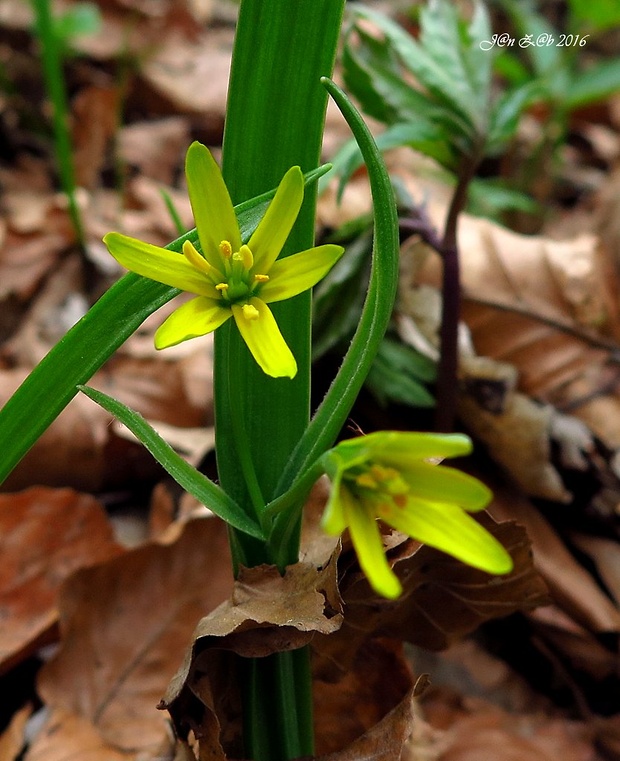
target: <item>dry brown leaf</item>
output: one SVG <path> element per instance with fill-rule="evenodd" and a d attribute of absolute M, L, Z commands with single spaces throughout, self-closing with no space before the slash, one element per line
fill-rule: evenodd
<path fill-rule="evenodd" d="M 201 113 L 201 118 L 207 118 L 207 130 L 223 127 L 233 36 L 233 31 L 229 29 L 220 29 L 201 34 L 191 41 L 183 32 L 174 30 L 166 35 L 154 54 L 142 67 L 142 75 L 153 88 L 173 106 L 165 111 L 185 114 Z"/>
<path fill-rule="evenodd" d="M 602 639 L 578 623 L 559 607 L 553 605 L 540 608 L 528 614 L 529 619 L 533 623 L 536 634 L 536 645 L 559 673 L 561 678 L 565 678 L 564 673 L 570 663 L 571 679 L 579 683 L 579 675 L 583 674 L 600 685 L 608 684 L 617 685 L 617 668 L 618 662 L 617 649 L 612 645 L 606 648 L 602 643 Z M 608 642 L 614 635 L 610 632 L 607 637 Z"/>
<path fill-rule="evenodd" d="M 0 567 L 0 618 L 4 622 L 0 632 L 0 672 L 10 668 L 50 638 L 56 626 L 58 617 L 57 603 L 59 587 L 76 570 L 117 555 L 123 550 L 114 541 L 113 532 L 102 507 L 93 497 L 66 489 L 62 490 L 34 487 L 21 493 L 0 495 L 0 535 L 2 539 L 2 563 Z"/>
<path fill-rule="evenodd" d="M 519 610 L 527 610 L 547 602 L 548 598 L 545 586 L 532 566 L 529 542 L 524 530 L 512 522 L 496 524 L 489 519 L 484 524 L 510 552 L 515 566 L 512 573 L 504 577 L 491 577 L 427 546 L 408 540 L 390 550 L 391 562 L 404 587 L 404 594 L 397 601 L 388 601 L 373 594 L 351 555 L 344 556 L 341 564 L 344 571 L 341 587 L 346 613 L 344 623 L 340 631 L 330 637 L 316 637 L 313 645 L 322 659 L 321 674 L 335 674 L 340 669 L 346 671 L 359 645 L 370 637 L 382 636 L 405 640 L 431 650 L 441 650 L 458 638 L 474 630 L 485 621 Z"/>
<path fill-rule="evenodd" d="M 620 546 L 618 542 L 602 537 L 573 533 L 570 540 L 582 551 L 589 556 L 596 566 L 597 571 L 608 591 L 620 608 Z"/>
<path fill-rule="evenodd" d="M 126 438 L 112 422 L 113 417 L 79 393 L 38 441 L 7 480 L 3 488 L 14 490 L 36 483 L 71 487 L 91 491 L 118 487 L 130 481 L 155 478 L 160 468 L 142 446 Z M 211 340 L 201 340 L 180 350 L 163 354 L 154 350 L 152 334 L 163 318 L 159 313 L 154 315 L 92 379 L 89 384 L 113 396 L 139 412 L 153 423 L 161 422 L 179 429 L 179 438 L 184 438 L 184 429 L 200 428 L 212 424 L 212 375 Z M 48 351 L 53 341 L 49 331 L 65 333 L 71 313 L 66 310 L 71 287 L 75 283 L 77 259 L 70 259 L 50 279 L 48 286 L 34 305 L 28 319 L 3 350 L 5 358 L 20 365 L 20 369 L 0 371 L 0 404 L 8 399 L 27 375 L 27 371 Z M 188 436 L 192 454 L 197 452 L 196 435 L 191 440 L 191 429 Z"/>
<path fill-rule="evenodd" d="M 462 357 L 460 370 L 463 388 L 458 401 L 458 411 L 467 429 L 475 439 L 484 442 L 495 461 L 502 465 L 520 487 L 530 495 L 560 502 L 570 502 L 571 495 L 566 489 L 557 470 L 550 462 L 551 447 L 550 436 L 551 423 L 555 413 L 551 406 L 538 404 L 525 395 L 514 391 L 514 372 L 511 365 L 494 361 L 484 357 Z"/>
<path fill-rule="evenodd" d="M 76 184 L 87 189 L 94 189 L 99 181 L 101 171 L 105 165 L 110 142 L 114 137 L 118 128 L 119 94 L 118 88 L 106 86 L 91 85 L 81 90 L 72 100 L 73 127 L 72 134 L 73 156 Z"/>
<path fill-rule="evenodd" d="M 531 542 L 535 566 L 545 581 L 555 601 L 577 621 L 592 632 L 620 631 L 620 611 L 602 591 L 589 573 L 575 560 L 562 541 L 540 512 L 522 495 L 516 490 L 510 490 L 498 484 L 493 484 L 495 498 L 490 508 L 490 513 L 499 519 L 511 518 L 525 527 Z"/>
<path fill-rule="evenodd" d="M 359 652 L 350 670 L 336 684 L 317 680 L 314 684 L 315 724 L 318 761 L 357 761 L 362 758 L 371 761 L 398 761 L 412 728 L 414 691 L 412 675 L 400 644 L 374 641 L 366 644 Z"/>
<path fill-rule="evenodd" d="M 136 758 L 135 754 L 124 753 L 106 743 L 98 733 L 96 728 L 85 718 L 62 709 L 55 709 L 48 717 L 44 725 L 34 739 L 25 756 L 23 761 L 75 761 L 78 757 L 90 761 L 129 761 Z"/>
<path fill-rule="evenodd" d="M 563 719 L 550 720 L 548 716 L 541 714 L 510 714 L 480 700 L 468 699 L 458 712 L 454 714 L 445 734 L 451 745 L 440 757 L 440 761 L 556 761 L 561 758 L 565 761 L 596 761 L 587 726 Z M 424 702 L 425 713 L 432 723 L 446 728 L 440 693 L 435 699 L 435 704 Z M 448 695 L 448 711 L 453 711 L 454 699 Z"/>
<path fill-rule="evenodd" d="M 222 761 L 230 750 L 240 748 L 240 698 L 237 685 L 230 684 L 233 654 L 245 657 L 263 657 L 279 652 L 294 650 L 306 645 L 316 633 L 328 634 L 337 630 L 342 622 L 341 602 L 337 588 L 337 554 L 333 550 L 335 543 L 332 539 L 332 553 L 328 560 L 318 567 L 311 550 L 306 553 L 307 560 L 287 567 L 283 576 L 274 565 L 242 569 L 234 585 L 232 596 L 198 623 L 183 665 L 170 683 L 160 706 L 169 710 L 179 738 L 186 740 L 190 728 L 198 739 L 201 757 Z M 324 544 L 318 543 L 317 554 L 324 556 Z"/>
<path fill-rule="evenodd" d="M 14 713 L 8 726 L 0 735 L 0 761 L 16 761 L 22 754 L 25 743 L 24 731 L 28 720 L 32 713 L 32 705 L 26 705 Z"/>
<path fill-rule="evenodd" d="M 73 234 L 69 229 L 61 230 L 48 229 L 44 233 L 39 230 L 35 233 L 23 234 L 9 230 L 0 253 L 0 300 L 4 302 L 9 296 L 13 296 L 20 302 L 27 302 L 33 295 L 41 282 L 57 263 L 62 253 L 74 240 Z"/>
<path fill-rule="evenodd" d="M 620 445 L 620 397 L 614 389 L 619 377 L 614 358 L 620 333 L 615 280 L 609 277 L 609 257 L 594 235 L 583 234 L 570 241 L 556 241 L 541 237 L 517 235 L 490 222 L 464 217 L 459 230 L 465 298 L 463 316 L 471 330 L 476 352 L 514 365 L 519 370 L 520 390 L 560 409 L 569 409 L 589 426 L 612 449 Z"/>
<path fill-rule="evenodd" d="M 232 583 L 230 559 L 225 525 L 217 519 L 201 519 L 187 523 L 177 541 L 167 545 L 151 544 L 129 552 L 121 557 L 93 568 L 77 572 L 64 585 L 60 598 L 61 650 L 41 671 L 38 692 L 51 708 L 60 709 L 94 725 L 99 737 L 116 751 L 158 753 L 168 737 L 166 717 L 155 708 L 171 676 L 179 665 L 196 622 L 229 595 Z"/>
<path fill-rule="evenodd" d="M 69 486 L 84 491 L 97 491 L 103 488 L 117 488 L 131 481 L 153 479 L 160 473 L 159 467 L 142 446 L 116 436 L 111 425 L 111 416 L 80 393 L 45 432 L 2 485 L 3 490 L 17 490 L 36 484 L 56 486 Z M 4 371 L 0 376 L 0 401 L 4 402 L 27 375 L 27 370 Z"/>
<path fill-rule="evenodd" d="M 188 119 L 177 116 L 173 116 L 154 121 L 134 123 L 123 128 L 118 135 L 119 152 L 125 162 L 133 167 L 137 167 L 143 174 L 159 183 L 169 186 L 174 184 L 179 167 L 182 163 L 185 150 L 190 141 L 190 133 Z"/>

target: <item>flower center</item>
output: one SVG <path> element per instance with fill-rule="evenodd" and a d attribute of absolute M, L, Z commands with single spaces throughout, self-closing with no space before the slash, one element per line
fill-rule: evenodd
<path fill-rule="evenodd" d="M 251 271 L 254 264 L 254 258 L 250 249 L 247 245 L 243 244 L 237 252 L 233 252 L 232 247 L 229 241 L 224 240 L 220 243 L 219 248 L 223 265 L 222 270 L 210 264 L 195 248 L 188 240 L 183 244 L 183 253 L 189 262 L 208 277 L 219 293 L 221 299 L 229 305 L 241 303 L 246 305 L 250 298 L 257 295 L 262 285 L 269 280 L 269 276 L 265 274 L 253 274 Z M 259 316 L 253 306 L 246 311 L 244 305 L 244 315 L 249 319 L 255 319 Z"/>
<path fill-rule="evenodd" d="M 349 470 L 344 477 L 347 482 L 347 486 L 364 502 L 373 506 L 373 510 L 379 517 L 388 513 L 395 507 L 401 509 L 406 506 L 409 486 L 397 469 L 379 464 L 370 464 L 366 463 Z"/>

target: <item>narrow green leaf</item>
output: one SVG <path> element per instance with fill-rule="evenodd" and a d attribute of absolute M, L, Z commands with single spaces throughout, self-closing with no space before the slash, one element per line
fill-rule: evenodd
<path fill-rule="evenodd" d="M 127 427 L 180 486 L 214 513 L 236 529 L 259 539 L 265 538 L 258 524 L 252 519 L 218 486 L 192 466 L 173 450 L 171 446 L 160 436 L 141 415 L 120 402 L 102 392 L 80 384 L 79 390 L 115 417 Z"/>
<path fill-rule="evenodd" d="M 369 289 L 358 327 L 342 364 L 330 388 L 292 454 L 279 482 L 276 496 L 287 490 L 298 476 L 331 446 L 339 433 L 362 386 L 390 321 L 398 284 L 399 250 L 398 217 L 389 175 L 372 136 L 360 115 L 343 92 L 330 80 L 323 77 L 322 81 L 342 112 L 360 146 L 368 171 L 374 210 L 374 231 L 373 260 Z"/>

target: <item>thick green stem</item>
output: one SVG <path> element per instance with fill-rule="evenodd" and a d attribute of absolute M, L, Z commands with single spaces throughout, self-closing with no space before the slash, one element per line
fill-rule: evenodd
<path fill-rule="evenodd" d="M 296 164 L 305 171 L 319 164 L 326 99 L 319 77 L 331 75 L 345 0 L 242 0 L 234 49 L 223 150 L 223 174 L 235 204 L 277 185 L 286 171 Z M 216 332 L 214 367 L 217 463 L 221 487 L 251 514 L 256 513 L 258 493 L 268 502 L 273 499 L 280 476 L 308 423 L 310 403 L 310 360 L 311 294 L 306 293 L 271 308 L 282 332 L 297 361 L 298 371 L 294 380 L 269 378 L 260 371 L 231 320 Z M 311 684 L 307 653 L 277 653 L 268 658 L 246 664 L 245 705 L 246 755 L 257 761 L 283 761 L 312 753 Z M 281 257 L 313 246 L 316 190 L 307 193 L 298 219 Z M 237 534 L 230 538 L 237 559 L 253 565 L 274 562 L 270 546 Z M 283 555 L 289 563 L 298 559 L 299 530 L 291 530 Z"/>

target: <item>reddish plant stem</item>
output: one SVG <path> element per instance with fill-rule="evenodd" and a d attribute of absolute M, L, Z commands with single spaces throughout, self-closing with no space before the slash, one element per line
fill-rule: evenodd
<path fill-rule="evenodd" d="M 423 208 L 416 209 L 410 219 L 400 221 L 401 234 L 416 232 L 442 257 L 443 263 L 442 296 L 442 316 L 440 332 L 440 354 L 436 392 L 436 404 L 435 427 L 438 432 L 449 432 L 453 430 L 456 416 L 458 396 L 458 331 L 461 301 L 459 253 L 457 239 L 457 230 L 458 218 L 466 203 L 469 184 L 474 175 L 479 162 L 479 155 L 473 155 L 463 161 L 457 184 L 450 205 L 442 238 L 437 234 Z"/>

